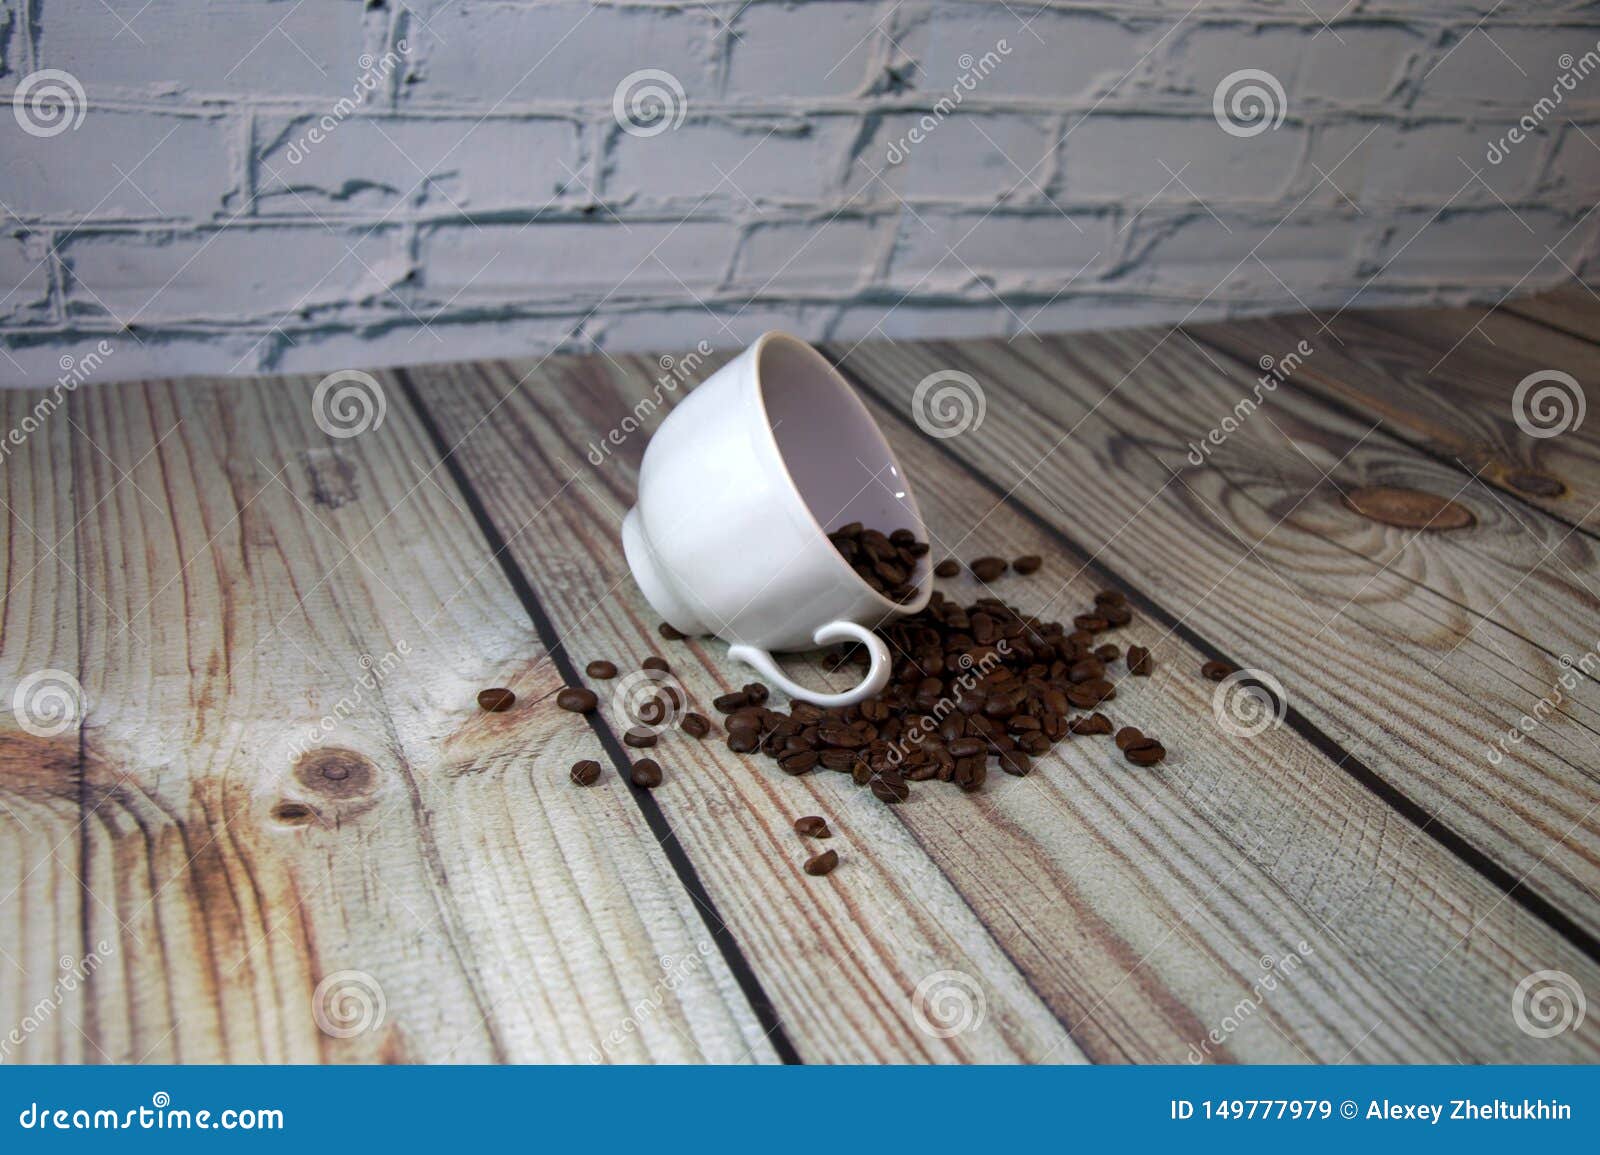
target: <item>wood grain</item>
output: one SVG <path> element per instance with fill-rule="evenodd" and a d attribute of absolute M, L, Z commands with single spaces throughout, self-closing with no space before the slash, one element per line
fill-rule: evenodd
<path fill-rule="evenodd" d="M 187 382 L 86 390 L 73 397 L 79 572 L 98 597 L 81 606 L 81 674 L 91 708 L 84 726 L 85 879 L 97 900 L 82 911 L 87 940 L 111 943 L 116 963 L 89 983 L 88 1059 L 185 1061 L 770 1060 L 773 1056 L 683 888 L 631 805 L 607 791 L 582 792 L 565 782 L 567 765 L 595 747 L 593 736 L 549 700 L 559 683 L 509 589 L 392 385 L 383 424 L 348 440 L 325 436 L 312 421 L 312 381 L 293 379 L 236 387 Z M 507 714 L 482 714 L 474 694 L 491 683 L 515 687 L 523 703 Z M 383 993 L 381 1021 L 334 996 Z M 53 900 L 75 905 L 77 888 L 60 887 Z"/>
<path fill-rule="evenodd" d="M 1578 282 L 1501 303 L 1500 310 L 1530 319 L 1592 342 L 1600 342 L 1600 299 L 1591 287 Z"/>
<path fill-rule="evenodd" d="M 1461 839 L 1497 866 L 1506 887 L 1521 877 L 1540 913 L 1564 919 L 1586 949 L 1600 921 L 1596 835 L 1590 820 L 1600 794 L 1593 757 L 1562 756 L 1545 725 L 1492 763 L 1488 745 L 1546 692 L 1560 666 L 1546 652 L 1305 525 L 1302 509 L 1340 502 L 1340 491 L 1320 479 L 1349 446 L 1293 443 L 1266 421 L 1247 420 L 1205 466 L 1185 462 L 1188 444 L 1233 411 L 1240 385 L 1178 348 L 1152 347 L 1160 335 L 1129 333 L 1033 341 L 859 347 L 848 362 L 897 405 L 908 405 L 914 384 L 934 370 L 954 367 L 972 373 L 989 395 L 986 423 L 946 442 L 954 453 L 996 479 L 1014 498 L 1074 527 L 1074 537 L 1240 664 L 1274 671 L 1310 724 L 1423 811 L 1430 831 Z M 1523 681 L 1542 661 L 1552 680 Z M 1309 473 L 1302 447 L 1323 464 Z M 1432 550 L 1426 537 L 1410 548 Z"/>
<path fill-rule="evenodd" d="M 854 902 L 878 905 L 871 957 L 892 959 L 914 946 L 903 879 L 921 903 L 953 889 L 1090 1057 L 1100 1061 L 1420 1059 L 1553 1055 L 1517 1031 L 1501 1009 L 1515 983 L 1550 952 L 1587 975 L 1594 965 L 1433 843 L 1409 837 L 1404 824 L 1288 728 L 1246 742 L 1219 732 L 1211 715 L 1211 686 L 1180 674 L 1203 660 L 1188 644 L 1142 621 L 1144 640 L 1160 642 L 1160 676 L 1126 683 L 1111 712 L 1151 728 L 1183 753 L 1157 775 L 1130 774 L 1106 739 L 1072 740 L 1025 781 L 1001 778 L 975 799 L 930 783 L 892 811 L 836 774 L 787 779 L 767 762 L 730 757 L 720 745 L 668 742 L 672 767 L 695 778 L 682 789 L 657 791 L 685 843 L 763 872 L 761 839 L 729 839 L 727 825 L 688 831 L 706 782 L 731 783 L 737 812 L 760 815 L 782 799 L 795 814 L 812 805 L 842 825 L 852 852 L 835 876 Z M 483 420 L 456 452 L 488 506 L 506 516 L 537 509 L 563 484 L 563 517 L 537 519 L 510 546 L 528 572 L 549 576 L 553 616 L 574 623 L 566 642 L 587 657 L 664 653 L 701 703 L 743 679 L 719 643 L 662 643 L 649 632 L 653 618 L 625 578 L 614 526 L 632 492 L 639 451 L 658 413 L 597 468 L 584 461 L 585 449 L 653 394 L 650 360 L 592 357 L 510 366 L 484 380 L 468 369 L 416 371 L 420 391 L 452 444 Z M 1051 556 L 1051 576 L 1002 583 L 997 592 L 1030 609 L 1087 603 L 1100 575 L 1061 555 L 1060 545 L 884 412 L 883 419 L 936 536 L 955 538 L 982 521 L 981 551 Z M 1229 1031 L 1241 1001 L 1255 1007 L 1266 969 L 1292 955 L 1291 975 L 1260 1001 L 1260 1017 Z M 764 913 L 738 897 L 739 881 L 719 878 L 719 902 L 753 919 Z M 945 960 L 990 982 L 993 970 L 970 945 Z M 1449 1020 L 1417 1010 L 1449 1000 L 1462 1007 L 1463 991 L 1474 1007 Z M 785 982 L 758 956 L 756 965 L 781 1005 Z M 1596 1038 L 1567 1038 L 1562 1054 L 1593 1056 Z M 802 662 L 797 677 L 823 679 L 821 668 Z M 950 588 L 968 597 L 983 592 L 968 580 Z M 845 975 L 857 987 L 875 982 L 869 972 Z M 851 947 L 851 970 L 868 948 Z"/>

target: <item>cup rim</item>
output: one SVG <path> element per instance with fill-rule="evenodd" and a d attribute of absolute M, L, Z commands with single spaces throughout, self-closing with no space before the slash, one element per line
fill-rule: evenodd
<path fill-rule="evenodd" d="M 807 341 L 785 331 L 770 330 L 760 335 L 751 347 L 755 402 L 761 413 L 764 433 L 778 460 L 784 464 L 783 481 L 821 537 L 827 540 L 827 531 L 817 519 L 804 495 L 796 484 L 772 427 L 772 422 L 765 403 L 762 363 L 764 351 L 769 344 L 779 342 L 796 347 L 819 366 L 836 389 L 853 404 L 878 438 L 887 457 L 906 486 L 906 495 L 918 525 L 926 527 L 909 478 L 876 420 L 851 384 L 823 354 Z M 896 602 L 875 590 L 848 565 L 829 541 L 829 550 L 841 571 L 845 572 L 886 612 L 901 615 L 915 614 L 926 608 L 932 593 L 932 565 L 926 557 L 918 561 L 927 563 L 916 596 L 908 602 Z"/>

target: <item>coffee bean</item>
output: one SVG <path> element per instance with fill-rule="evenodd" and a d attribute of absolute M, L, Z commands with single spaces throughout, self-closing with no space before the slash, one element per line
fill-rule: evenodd
<path fill-rule="evenodd" d="M 1212 660 L 1204 663 L 1201 668 L 1202 677 L 1214 682 L 1220 682 L 1238 671 L 1238 668 L 1227 662 L 1218 660 Z"/>
<path fill-rule="evenodd" d="M 871 781 L 870 787 L 874 795 L 886 803 L 897 803 L 905 801 L 909 796 L 910 790 L 902 775 L 891 773 L 876 775 Z"/>
<path fill-rule="evenodd" d="M 1075 617 L 1073 621 L 1076 628 L 1091 634 L 1103 631 L 1108 628 L 1109 622 L 1103 617 L 1091 614 L 1083 614 Z"/>
<path fill-rule="evenodd" d="M 1108 625 L 1114 627 L 1127 625 L 1132 619 L 1132 611 L 1125 605 L 1119 603 L 1106 605 L 1097 607 L 1097 616 L 1105 620 Z"/>
<path fill-rule="evenodd" d="M 1107 643 L 1098 647 L 1094 651 L 1094 657 L 1103 663 L 1115 662 L 1121 654 L 1120 648 L 1114 644 Z"/>
<path fill-rule="evenodd" d="M 806 773 L 815 768 L 819 761 L 819 753 L 813 749 L 799 749 L 782 756 L 779 760 L 780 768 L 786 773 L 797 776 Z"/>
<path fill-rule="evenodd" d="M 559 707 L 568 711 L 580 713 L 590 713 L 598 707 L 598 699 L 594 692 L 586 688 L 578 687 L 566 687 L 558 693 L 556 700 Z"/>
<path fill-rule="evenodd" d="M 658 656 L 653 655 L 643 660 L 641 664 L 642 668 L 646 670 L 654 670 L 660 672 L 670 672 L 670 665 L 663 659 Z"/>
<path fill-rule="evenodd" d="M 1103 662 L 1097 658 L 1085 658 L 1073 664 L 1069 669 L 1067 675 L 1068 680 L 1073 683 L 1084 683 L 1104 677 L 1105 670 Z"/>
<path fill-rule="evenodd" d="M 831 837 L 831 832 L 825 819 L 819 816 L 805 816 L 795 820 L 793 826 L 796 832 L 805 837 L 824 839 Z"/>
<path fill-rule="evenodd" d="M 752 753 L 759 749 L 761 745 L 759 733 L 753 730 L 736 730 L 730 729 L 727 740 L 727 747 L 731 752 L 745 754 Z"/>
<path fill-rule="evenodd" d="M 956 560 L 948 558 L 939 562 L 934 568 L 934 574 L 941 578 L 949 578 L 957 576 L 960 572 L 960 565 Z"/>
<path fill-rule="evenodd" d="M 516 698 L 514 692 L 506 688 L 493 688 L 480 691 L 477 697 L 478 704 L 483 710 L 491 712 L 500 712 L 510 709 L 515 702 Z"/>
<path fill-rule="evenodd" d="M 581 786 L 591 786 L 600 778 L 602 770 L 599 762 L 594 760 L 582 760 L 573 764 L 569 774 L 570 780 L 575 784 Z"/>
<path fill-rule="evenodd" d="M 684 715 L 679 724 L 681 729 L 692 737 L 697 738 L 704 738 L 711 732 L 711 722 L 700 713 L 690 712 Z"/>
<path fill-rule="evenodd" d="M 1037 555 L 1024 555 L 1013 560 L 1011 566 L 1014 571 L 1021 575 L 1029 575 L 1038 571 L 1042 565 L 1042 558 Z"/>
<path fill-rule="evenodd" d="M 1000 768 L 1008 774 L 1019 777 L 1027 775 L 1031 769 L 1031 762 L 1028 756 L 1020 751 L 1008 750 L 997 755 Z"/>
<path fill-rule="evenodd" d="M 827 875 L 837 867 L 839 859 L 836 851 L 829 849 L 810 858 L 804 864 L 803 869 L 808 875 L 817 876 Z"/>
<path fill-rule="evenodd" d="M 751 682 L 742 687 L 742 691 L 745 695 L 747 703 L 758 706 L 765 704 L 769 697 L 769 690 L 764 684 L 757 682 Z"/>
<path fill-rule="evenodd" d="M 720 713 L 729 714 L 749 704 L 745 692 L 741 690 L 722 695 L 713 700 L 713 707 Z"/>
<path fill-rule="evenodd" d="M 663 621 L 658 625 L 658 632 L 661 637 L 667 640 L 685 640 L 689 635 L 680 631 Z"/>
<path fill-rule="evenodd" d="M 642 758 L 633 764 L 630 775 L 633 785 L 641 788 L 652 789 L 660 785 L 663 779 L 662 769 L 655 760 L 648 758 Z"/>
<path fill-rule="evenodd" d="M 1113 726 L 1109 719 L 1102 713 L 1096 712 L 1090 715 L 1076 718 L 1069 723 L 1069 727 L 1074 734 L 1083 735 L 1098 735 L 1109 734 L 1113 732 Z"/>
<path fill-rule="evenodd" d="M 863 738 L 861 734 L 844 726 L 824 726 L 819 729 L 818 738 L 828 746 L 855 749 L 867 744 L 867 740 Z"/>
<path fill-rule="evenodd" d="M 987 582 L 994 581 L 1004 574 L 1008 567 L 1008 563 L 1003 559 L 991 556 L 987 556 L 976 559 L 968 564 L 972 572 L 980 581 Z"/>
<path fill-rule="evenodd" d="M 1136 676 L 1149 676 L 1153 669 L 1153 661 L 1147 648 L 1135 645 L 1130 645 L 1127 652 L 1126 661 L 1130 673 Z"/>
<path fill-rule="evenodd" d="M 626 746 L 637 748 L 647 748 L 654 747 L 657 743 L 657 735 L 655 731 L 643 728 L 631 728 L 624 733 L 622 740 Z"/>
<path fill-rule="evenodd" d="M 613 678 L 618 674 L 618 667 L 613 663 L 606 660 L 595 660 L 588 664 L 585 671 L 588 676 L 595 679 L 606 680 Z"/>
<path fill-rule="evenodd" d="M 840 555 L 866 584 L 879 594 L 894 601 L 905 602 L 913 599 L 919 590 L 912 580 L 919 560 L 929 552 L 927 544 L 919 541 L 911 529 L 897 529 L 887 536 L 877 530 L 864 528 L 861 522 L 853 522 L 828 534 L 828 538 Z"/>
<path fill-rule="evenodd" d="M 1126 750 L 1130 744 L 1145 737 L 1138 728 L 1129 726 L 1121 729 L 1116 732 L 1114 740 L 1119 749 Z"/>
<path fill-rule="evenodd" d="M 1159 741 L 1145 737 L 1131 743 L 1124 749 L 1124 756 L 1130 762 L 1140 766 L 1151 766 L 1160 762 L 1165 758 L 1166 750 Z"/>
<path fill-rule="evenodd" d="M 1093 599 L 1098 606 L 1111 605 L 1120 605 L 1126 603 L 1126 596 L 1120 591 L 1112 589 L 1102 589 L 1095 594 Z"/>

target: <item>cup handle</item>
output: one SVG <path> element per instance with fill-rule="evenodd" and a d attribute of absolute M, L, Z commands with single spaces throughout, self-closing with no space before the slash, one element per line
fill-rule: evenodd
<path fill-rule="evenodd" d="M 859 702 L 879 692 L 887 685 L 891 671 L 891 660 L 887 647 L 880 637 L 870 630 L 851 621 L 839 620 L 824 625 L 815 632 L 813 640 L 819 646 L 841 641 L 856 641 L 866 646 L 870 655 L 870 666 L 864 679 L 850 690 L 830 694 L 813 691 L 795 683 L 780 670 L 769 652 L 763 648 L 742 644 L 731 645 L 728 651 L 729 657 L 752 667 L 768 681 L 793 698 L 827 708 L 848 706 Z"/>

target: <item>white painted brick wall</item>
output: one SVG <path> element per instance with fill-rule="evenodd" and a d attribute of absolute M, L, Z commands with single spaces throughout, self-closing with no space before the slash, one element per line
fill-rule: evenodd
<path fill-rule="evenodd" d="M 817 339 L 998 333 L 1198 318 L 1307 305 L 1485 300 L 1599 271 L 1596 202 L 1600 189 L 1600 68 L 1573 83 L 1531 136 L 1493 165 L 1487 152 L 1600 38 L 1600 13 L 1577 0 L 1308 0 L 1133 0 L 1127 3 L 994 0 L 308 0 L 0 0 L 0 94 L 9 100 L 45 69 L 70 73 L 84 93 L 78 126 L 47 137 L 25 131 L 26 107 L 0 120 L 0 382 L 52 381 L 60 359 L 111 338 L 105 379 L 165 373 L 300 371 L 566 349 L 727 346 L 779 325 Z M 1219 81 L 1242 68 L 1269 71 L 1285 91 L 1281 126 L 1246 139 L 1223 131 L 1211 111 Z M 681 122 L 653 136 L 625 133 L 612 109 L 620 82 L 643 68 L 669 72 L 685 93 Z"/>

